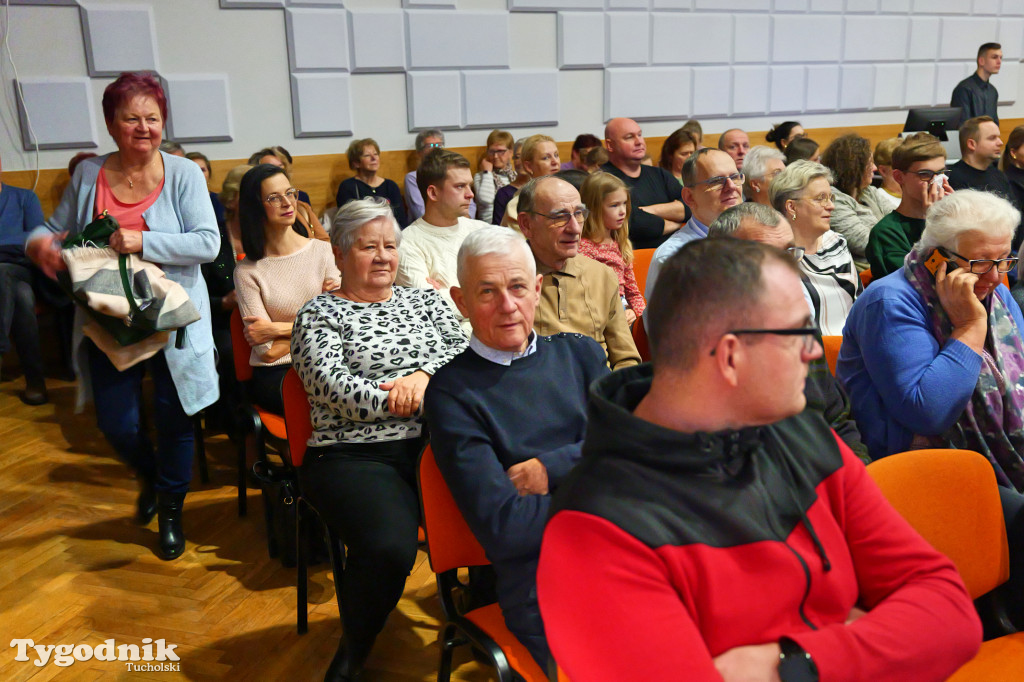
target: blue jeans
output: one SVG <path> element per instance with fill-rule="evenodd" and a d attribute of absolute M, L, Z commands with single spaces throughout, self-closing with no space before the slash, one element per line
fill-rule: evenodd
<path fill-rule="evenodd" d="M 175 493 L 187 493 L 192 474 L 194 439 L 192 424 L 182 407 L 162 351 L 146 361 L 119 373 L 103 352 L 90 341 L 86 340 L 98 427 L 121 459 L 143 476 L 153 480 L 156 491 Z M 147 432 L 142 390 L 142 380 L 148 370 L 151 376 L 154 389 L 152 414 L 156 422 L 158 441 L 155 450 Z"/>

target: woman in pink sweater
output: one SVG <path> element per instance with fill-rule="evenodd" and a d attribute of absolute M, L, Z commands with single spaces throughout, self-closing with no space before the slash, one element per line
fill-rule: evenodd
<path fill-rule="evenodd" d="M 263 408 L 279 414 L 284 412 L 280 388 L 291 361 L 289 348 L 293 322 L 298 311 L 309 299 L 338 287 L 340 275 L 329 243 L 309 238 L 295 229 L 297 193 L 282 168 L 263 163 L 249 170 L 242 179 L 239 192 L 239 207 L 242 243 L 246 256 L 236 267 L 234 275 L 238 303 L 245 327 L 245 336 L 251 347 L 250 364 L 254 367 L 249 389 L 251 399 Z"/>

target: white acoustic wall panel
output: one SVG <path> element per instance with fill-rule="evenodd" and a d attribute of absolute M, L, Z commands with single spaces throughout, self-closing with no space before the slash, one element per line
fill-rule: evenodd
<path fill-rule="evenodd" d="M 774 11 L 790 11 L 807 12 L 809 5 L 809 0 L 774 0 Z"/>
<path fill-rule="evenodd" d="M 943 103 L 940 99 L 936 100 L 935 91 L 936 67 L 935 63 L 908 63 L 906 71 L 905 107 L 918 107 L 939 105 Z M 944 104 L 948 104 L 948 95 Z"/>
<path fill-rule="evenodd" d="M 606 44 L 607 54 L 607 64 L 613 66 L 633 66 L 648 65 L 651 55 L 651 27 L 650 14 L 646 12 L 607 12 L 605 16 L 606 28 L 608 39 Z"/>
<path fill-rule="evenodd" d="M 421 8 L 444 9 L 455 9 L 456 5 L 455 0 L 402 0 L 403 7 L 408 8 Z"/>
<path fill-rule="evenodd" d="M 805 98 L 806 70 L 804 66 L 794 65 L 790 66 L 771 66 L 770 111 L 776 113 L 786 113 L 803 111 L 805 107 Z"/>
<path fill-rule="evenodd" d="M 559 12 L 557 16 L 558 68 L 602 68 L 605 62 L 606 29 L 604 15 L 598 12 Z"/>
<path fill-rule="evenodd" d="M 846 5 L 846 11 L 850 13 L 873 13 L 878 12 L 879 0 L 847 0 Z"/>
<path fill-rule="evenodd" d="M 937 60 L 941 31 L 941 19 L 934 17 L 910 17 L 910 39 L 909 60 Z"/>
<path fill-rule="evenodd" d="M 875 71 L 874 82 L 874 92 L 871 109 L 897 109 L 903 106 L 906 81 L 906 64 L 878 64 L 873 67 Z"/>
<path fill-rule="evenodd" d="M 292 71 L 314 71 L 319 70 L 346 71 L 350 68 L 348 19 L 346 10 L 330 9 L 323 10 L 303 8 L 285 10 L 287 40 L 290 66 Z"/>
<path fill-rule="evenodd" d="M 656 67 L 642 69 L 620 68 L 609 68 L 605 70 L 604 110 L 605 120 L 617 117 L 628 117 L 638 120 L 681 119 L 688 118 L 691 112 L 691 69 L 687 67 Z"/>
<path fill-rule="evenodd" d="M 80 8 L 88 71 L 91 77 L 116 76 L 125 71 L 152 71 L 157 69 L 155 26 L 151 7 L 135 5 L 112 5 L 103 7 L 93 6 Z"/>
<path fill-rule="evenodd" d="M 687 10 L 692 9 L 693 0 L 653 0 L 653 9 L 670 9 Z"/>
<path fill-rule="evenodd" d="M 1024 0 L 1002 0 L 1001 11 L 1001 15 L 1024 15 Z"/>
<path fill-rule="evenodd" d="M 508 9 L 511 11 L 551 11 L 577 9 L 604 9 L 604 0 L 508 0 Z"/>
<path fill-rule="evenodd" d="M 845 19 L 844 61 L 902 61 L 906 59 L 909 26 L 909 20 L 903 17 L 881 16 L 850 16 Z"/>
<path fill-rule="evenodd" d="M 653 13 L 652 18 L 654 33 L 654 45 L 653 49 L 654 63 L 696 64 L 717 63 L 728 63 L 731 57 L 729 46 L 733 41 L 733 28 L 731 15 L 725 14 L 705 14 Z"/>
<path fill-rule="evenodd" d="M 406 76 L 409 125 L 410 131 L 430 128 L 460 128 L 463 124 L 462 104 L 463 99 L 461 74 L 455 70 L 443 72 L 407 72 Z"/>
<path fill-rule="evenodd" d="M 489 12 L 430 10 L 407 10 L 409 67 L 413 69 L 461 68 L 507 68 L 509 64 L 509 15 L 505 12 Z"/>
<path fill-rule="evenodd" d="M 608 0 L 607 9 L 650 9 L 651 0 Z"/>
<path fill-rule="evenodd" d="M 970 0 L 914 0 L 913 5 L 913 12 L 918 13 L 964 14 L 969 14 L 971 10 L 971 4 Z"/>
<path fill-rule="evenodd" d="M 1004 18 L 999 21 L 998 42 L 1001 44 L 1004 57 L 1004 64 L 1008 61 L 1019 60 L 1024 54 L 1024 45 L 1022 45 L 1022 38 L 1024 38 L 1024 19 L 1016 18 Z"/>
<path fill-rule="evenodd" d="M 885 0 L 880 2 L 880 11 L 883 13 L 908 13 L 911 8 L 911 0 Z"/>
<path fill-rule="evenodd" d="M 723 10 L 746 11 L 765 11 L 770 10 L 770 0 L 695 0 L 695 9 L 702 10 Z"/>
<path fill-rule="evenodd" d="M 972 70 L 970 64 L 958 62 L 937 63 L 936 86 L 936 103 L 947 106 L 951 98 L 952 91 L 958 83 L 969 75 Z"/>
<path fill-rule="evenodd" d="M 835 65 L 812 65 L 806 67 L 807 88 L 805 110 L 810 111 L 835 111 L 839 106 L 839 93 L 840 76 L 839 67 Z"/>
<path fill-rule="evenodd" d="M 343 0 L 285 0 L 286 6 L 291 7 L 336 8 L 343 8 L 344 5 Z"/>
<path fill-rule="evenodd" d="M 253 8 L 257 9 L 264 8 L 269 8 L 284 7 L 284 0 L 220 0 L 220 7 L 226 9 L 246 9 Z"/>
<path fill-rule="evenodd" d="M 294 135 L 298 138 L 352 135 L 352 109 L 350 85 L 350 76 L 345 73 L 333 73 L 316 72 L 312 73 L 292 73 L 291 80 Z"/>
<path fill-rule="evenodd" d="M 554 70 L 464 71 L 462 75 L 465 101 L 464 127 L 488 127 L 518 125 L 557 125 L 559 117 L 559 99 L 558 72 Z"/>
<path fill-rule="evenodd" d="M 839 60 L 842 34 L 842 16 L 822 14 L 820 15 L 798 15 L 773 18 L 773 62 L 834 62 Z M 813 36 L 815 49 L 808 50 L 808 39 Z"/>
<path fill-rule="evenodd" d="M 170 139 L 180 142 L 233 141 L 227 74 L 205 74 L 200 75 L 168 75 L 164 77 L 168 104 L 168 131 Z"/>
<path fill-rule="evenodd" d="M 22 142 L 24 150 L 33 150 L 37 142 L 40 149 L 95 148 L 98 143 L 94 104 L 89 78 L 28 78 L 20 81 L 24 99 L 20 95 L 14 82 L 22 135 Z M 30 132 L 25 113 L 32 124 Z"/>
<path fill-rule="evenodd" d="M 874 66 L 856 64 L 854 65 L 843 65 L 841 69 L 840 106 L 841 110 L 857 110 L 870 108 L 874 99 L 874 79 L 875 75 Z"/>
<path fill-rule="evenodd" d="M 763 114 L 769 111 L 769 94 L 770 68 L 766 66 L 733 66 L 732 114 L 736 115 L 745 114 Z"/>
<path fill-rule="evenodd" d="M 999 14 L 1001 4 L 1001 0 L 974 0 L 973 9 L 972 14 L 976 15 L 987 14 Z"/>
<path fill-rule="evenodd" d="M 724 66 L 693 68 L 693 82 L 692 115 L 697 116 L 718 116 L 727 115 L 730 109 L 731 79 L 732 75 L 730 67 Z"/>
<path fill-rule="evenodd" d="M 1014 102 L 1018 98 L 1018 93 L 1021 63 L 1017 61 L 1003 63 L 999 74 L 993 77 L 992 81 L 999 93 L 999 103 L 1002 104 Z"/>
<path fill-rule="evenodd" d="M 992 41 L 998 30 L 998 21 L 994 18 L 943 17 L 942 22 L 942 29 L 940 45 L 940 59 L 951 59 L 976 60 L 978 46 L 986 42 Z"/>
<path fill-rule="evenodd" d="M 69 6 L 78 5 L 78 0 L 4 0 L 4 4 L 19 5 L 37 5 L 41 6 L 45 5 L 62 6 Z"/>
<path fill-rule="evenodd" d="M 843 0 L 811 0 L 811 12 L 841 12 L 843 9 Z"/>
<path fill-rule="evenodd" d="M 736 14 L 734 18 L 733 58 L 735 62 L 767 63 L 770 58 L 770 17 L 765 14 Z"/>
<path fill-rule="evenodd" d="M 369 11 L 350 12 L 349 16 L 353 53 L 353 72 L 376 72 L 405 71 L 405 22 L 403 13 L 399 10 L 375 10 Z"/>

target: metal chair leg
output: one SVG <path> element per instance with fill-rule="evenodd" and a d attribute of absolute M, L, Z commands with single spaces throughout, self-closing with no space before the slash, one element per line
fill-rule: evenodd
<path fill-rule="evenodd" d="M 295 501 L 296 507 L 296 559 L 297 581 L 297 631 L 300 636 L 308 632 L 308 597 L 307 544 L 304 540 L 307 533 L 307 526 L 309 522 L 304 511 L 305 503 L 301 498 Z"/>

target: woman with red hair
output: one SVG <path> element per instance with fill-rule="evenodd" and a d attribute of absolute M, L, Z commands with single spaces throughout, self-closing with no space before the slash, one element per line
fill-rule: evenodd
<path fill-rule="evenodd" d="M 208 295 L 199 267 L 218 255 L 220 236 L 202 172 L 191 160 L 159 152 L 167 110 L 166 96 L 156 78 L 146 73 L 125 73 L 105 89 L 102 103 L 107 129 L 117 147 L 117 152 L 80 161 L 54 215 L 30 234 L 25 251 L 49 277 L 66 268 L 59 247 L 66 234 L 76 234 L 106 210 L 121 226 L 110 238 L 110 246 L 120 254 L 138 253 L 147 261 L 160 265 L 167 277 L 183 286 L 202 318 L 188 326 L 183 347 L 176 348 L 173 339 L 153 357 L 119 372 L 94 342 L 81 338 L 82 316 L 76 320 L 75 359 L 80 379 L 79 406 L 90 389 L 96 408 L 98 426 L 119 456 L 134 469 L 141 483 L 135 519 L 146 525 L 158 514 L 160 557 L 169 560 L 179 557 L 186 545 L 181 524 L 182 505 L 190 482 L 194 442 L 190 416 L 216 401 L 218 394 Z M 141 380 L 148 371 L 153 381 L 153 406 L 149 413 L 158 433 L 156 447 L 149 439 L 143 414 Z"/>

